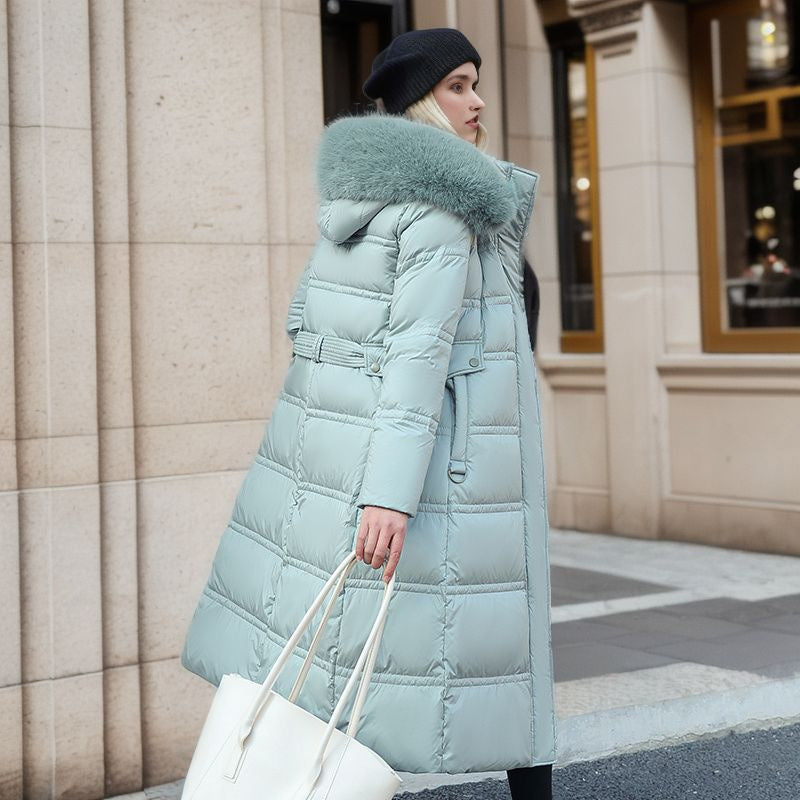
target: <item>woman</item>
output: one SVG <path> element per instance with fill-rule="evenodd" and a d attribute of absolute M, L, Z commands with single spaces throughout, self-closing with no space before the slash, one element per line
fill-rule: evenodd
<path fill-rule="evenodd" d="M 537 380 L 525 316 L 522 245 L 531 217 L 538 175 L 485 154 L 487 132 L 478 119 L 485 104 L 475 92 L 481 58 L 465 36 L 455 29 L 439 28 L 403 33 L 376 57 L 363 91 L 379 105 L 379 113 L 337 119 L 325 128 L 317 157 L 320 238 L 291 301 L 286 327 L 294 354 L 257 454 L 243 482 L 190 626 L 181 658 L 183 665 L 216 685 L 227 671 L 261 681 L 334 567 L 354 548 L 358 557 L 296 703 L 327 720 L 361 650 L 379 605 L 383 583 L 398 572 L 357 737 L 399 771 L 454 773 L 507 769 L 513 798 L 548 798 L 555 747 L 546 497 Z M 295 674 L 286 669 L 275 689 L 288 696 Z M 314 633 L 311 626 L 296 651 L 298 669 Z"/>

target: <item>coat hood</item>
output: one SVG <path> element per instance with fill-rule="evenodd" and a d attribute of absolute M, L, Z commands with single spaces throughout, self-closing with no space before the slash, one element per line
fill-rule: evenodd
<path fill-rule="evenodd" d="M 340 243 L 365 225 L 387 204 L 413 201 L 439 207 L 463 219 L 476 234 L 487 234 L 496 231 L 513 218 L 516 211 L 516 194 L 508 176 L 494 158 L 483 153 L 474 145 L 447 131 L 397 115 L 369 113 L 363 115 L 341 117 L 326 126 L 319 145 L 317 163 L 317 186 L 321 200 L 317 223 L 323 236 Z"/>

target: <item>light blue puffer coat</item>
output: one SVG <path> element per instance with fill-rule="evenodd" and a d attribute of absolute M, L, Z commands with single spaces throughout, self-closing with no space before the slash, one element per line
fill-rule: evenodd
<path fill-rule="evenodd" d="M 187 634 L 181 664 L 216 685 L 227 671 L 261 681 L 328 576 L 354 546 L 364 504 L 383 506 L 410 514 L 392 597 L 357 737 L 399 771 L 451 773 L 507 769 L 556 761 L 546 494 L 536 369 L 528 338 L 522 291 L 522 245 L 532 213 L 538 174 L 481 153 L 474 145 L 437 128 L 400 117 L 373 113 L 334 120 L 324 131 L 317 160 L 320 238 L 291 302 L 286 328 L 295 352 L 256 455 L 240 489 Z M 362 647 L 383 593 L 382 571 L 358 562 L 345 584 L 297 703 L 327 721 Z M 287 696 L 317 626 L 311 625 L 275 689 Z"/>

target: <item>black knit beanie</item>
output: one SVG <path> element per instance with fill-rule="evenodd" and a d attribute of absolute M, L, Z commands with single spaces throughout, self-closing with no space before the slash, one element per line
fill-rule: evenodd
<path fill-rule="evenodd" d="M 372 64 L 372 72 L 363 85 L 363 92 L 370 99 L 382 98 L 387 113 L 400 114 L 409 106 L 421 98 L 450 72 L 461 64 L 471 60 L 479 70 L 481 62 L 479 54 L 463 33 L 453 28 L 431 28 L 405 32 L 394 38 L 386 48 L 378 53 Z"/>

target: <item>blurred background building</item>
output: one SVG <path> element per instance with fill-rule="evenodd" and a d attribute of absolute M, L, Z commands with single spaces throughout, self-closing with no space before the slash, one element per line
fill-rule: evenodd
<path fill-rule="evenodd" d="M 374 56 L 394 35 L 411 28 L 454 26 L 464 31 L 483 55 L 480 86 L 492 151 L 542 175 L 526 251 L 540 281 L 541 309 L 537 353 L 545 429 L 551 523 L 556 526 L 800 555 L 800 53 L 796 4 L 777 0 L 682 2 L 620 0 L 0 0 L 0 40 L 6 66 L 0 78 L 0 228 L 0 562 L 5 580 L 0 660 L 0 796 L 9 798 L 100 798 L 183 776 L 213 690 L 178 664 L 183 636 L 243 474 L 260 440 L 290 356 L 284 323 L 290 295 L 316 241 L 314 159 L 323 124 L 372 107 L 359 91 Z"/>

